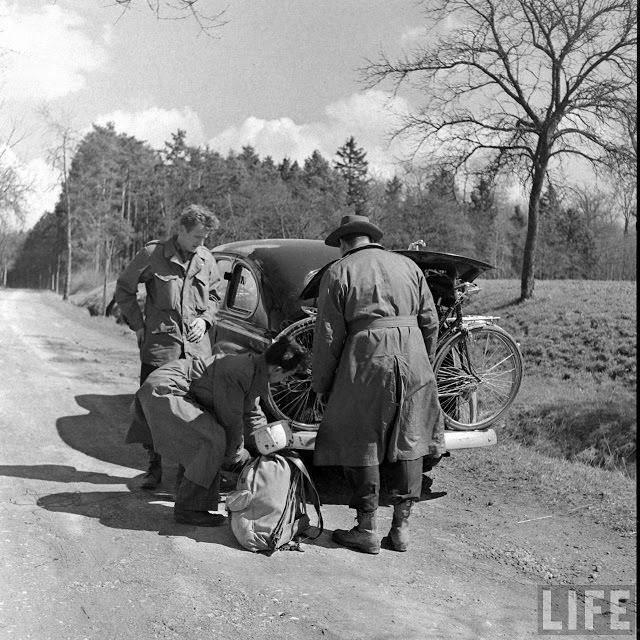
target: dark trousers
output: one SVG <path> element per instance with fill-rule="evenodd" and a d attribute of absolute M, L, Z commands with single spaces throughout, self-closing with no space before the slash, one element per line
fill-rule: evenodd
<path fill-rule="evenodd" d="M 149 463 L 152 465 L 161 465 L 161 456 L 155 452 L 152 444 L 143 444 L 143 447 L 147 452 L 149 459 Z M 142 362 L 140 372 L 140 387 L 142 385 L 150 374 L 158 368 L 157 366 Z"/>
<path fill-rule="evenodd" d="M 159 367 L 157 366 L 142 362 L 140 372 L 140 387 L 144 383 L 148 376 Z"/>
<path fill-rule="evenodd" d="M 423 462 L 421 457 L 415 460 L 390 462 L 385 462 L 381 465 L 354 467 L 344 467 L 343 471 L 352 493 L 349 506 L 351 508 L 370 513 L 378 508 L 381 482 L 381 473 L 383 474 L 390 494 L 390 502 L 395 504 L 409 500 L 416 500 L 421 497 Z"/>
<path fill-rule="evenodd" d="M 220 475 L 217 474 L 211 486 L 208 488 L 203 487 L 190 481 L 184 477 L 181 478 L 178 490 L 175 499 L 175 508 L 188 511 L 200 511 L 217 510 L 219 501 L 219 491 Z"/>

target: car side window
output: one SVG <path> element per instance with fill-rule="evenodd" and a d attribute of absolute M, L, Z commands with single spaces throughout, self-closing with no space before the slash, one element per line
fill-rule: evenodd
<path fill-rule="evenodd" d="M 258 288 L 256 280 L 253 274 L 248 268 L 238 265 L 235 269 L 232 277 L 233 285 L 227 304 L 228 308 L 246 313 L 247 315 L 254 312 L 258 304 Z"/>
<path fill-rule="evenodd" d="M 219 271 L 221 275 L 221 279 L 217 284 L 215 288 L 222 301 L 224 300 L 232 274 L 232 261 L 228 258 L 217 258 L 216 260 Z"/>

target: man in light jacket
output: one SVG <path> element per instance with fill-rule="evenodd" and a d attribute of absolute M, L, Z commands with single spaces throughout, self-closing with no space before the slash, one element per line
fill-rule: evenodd
<path fill-rule="evenodd" d="M 198 356 L 205 358 L 211 355 L 211 345 L 207 332 L 212 324 L 219 300 L 216 290 L 221 279 L 214 257 L 204 244 L 209 234 L 219 226 L 218 220 L 210 211 L 199 205 L 188 205 L 177 220 L 177 233 L 166 240 L 148 242 L 138 253 L 118 278 L 114 297 L 129 327 L 136 332 L 141 361 L 140 386 L 150 373 L 162 365 L 177 359 Z M 126 437 L 126 443 L 141 443 L 148 452 L 149 466 L 141 486 L 145 489 L 155 489 L 162 479 L 161 457 L 154 449 L 151 434 L 147 426 L 134 420 Z M 146 291 L 144 314 L 140 309 L 137 298 L 138 283 L 144 283 Z"/>
<path fill-rule="evenodd" d="M 435 354 L 438 328 L 437 313 L 423 273 L 411 259 L 385 250 L 379 243 L 383 232 L 365 216 L 347 215 L 326 239 L 325 245 L 340 247 L 343 257 L 328 268 L 321 281 L 313 346 L 313 388 L 326 406 L 315 444 L 314 464 L 342 466 L 352 494 L 349 506 L 357 510 L 357 524 L 352 530 L 334 530 L 333 539 L 341 545 L 368 553 L 378 553 L 381 546 L 376 524 L 380 485 L 380 465 L 385 465 L 394 510 L 391 529 L 381 545 L 400 552 L 408 548 L 408 522 L 413 502 L 420 497 L 423 455 L 439 456 L 444 453 L 444 420 L 438 402 L 436 382 L 431 363 Z"/>

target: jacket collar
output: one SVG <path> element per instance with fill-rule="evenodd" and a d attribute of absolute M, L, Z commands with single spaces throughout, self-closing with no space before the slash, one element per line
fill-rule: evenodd
<path fill-rule="evenodd" d="M 368 249 L 380 249 L 385 250 L 381 244 L 377 243 L 370 243 L 357 247 L 345 253 L 341 258 L 344 258 L 357 252 L 362 251 Z"/>
<path fill-rule="evenodd" d="M 181 256 L 177 242 L 177 236 L 173 235 L 164 245 L 164 256 L 171 261 L 184 267 L 185 263 L 182 261 Z M 201 270 L 204 262 L 202 251 L 206 251 L 203 246 L 199 246 L 186 264 L 190 274 L 195 274 Z"/>

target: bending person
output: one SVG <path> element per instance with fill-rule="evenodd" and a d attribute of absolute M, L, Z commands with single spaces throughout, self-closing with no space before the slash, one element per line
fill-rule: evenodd
<path fill-rule="evenodd" d="M 175 360 L 153 371 L 137 392 L 133 406 L 133 421 L 148 425 L 152 435 L 155 451 L 181 464 L 185 470 L 175 495 L 174 518 L 177 523 L 217 527 L 225 522 L 224 515 L 207 513 L 218 508 L 219 472 L 222 466 L 232 466 L 247 459 L 249 455 L 244 446 L 244 437 L 250 437 L 253 430 L 267 422 L 258 401 L 267 395 L 269 383 L 278 383 L 306 365 L 306 354 L 300 346 L 284 338 L 273 344 L 262 354 L 217 354 L 204 360 L 199 358 Z"/>

